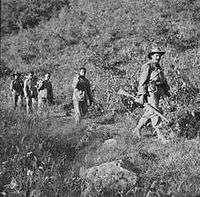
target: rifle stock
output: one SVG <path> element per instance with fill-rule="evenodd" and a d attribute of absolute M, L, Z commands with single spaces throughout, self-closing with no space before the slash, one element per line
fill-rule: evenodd
<path fill-rule="evenodd" d="M 118 92 L 117 93 L 117 94 L 126 96 L 130 97 L 134 99 L 136 99 L 136 97 L 128 93 L 124 90 L 120 88 Z"/>
<path fill-rule="evenodd" d="M 148 103 L 145 103 L 144 106 L 147 106 L 153 110 L 155 114 L 159 116 L 160 118 L 164 120 L 168 123 L 170 122 L 166 117 L 161 114 L 158 110 Z M 128 93 L 124 90 L 120 88 L 120 89 L 117 93 L 117 94 L 126 96 L 130 97 L 134 99 L 136 99 L 136 97 Z"/>

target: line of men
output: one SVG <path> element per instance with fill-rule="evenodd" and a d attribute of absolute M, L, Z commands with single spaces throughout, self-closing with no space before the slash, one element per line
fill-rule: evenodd
<path fill-rule="evenodd" d="M 166 96 L 170 96 L 169 92 L 170 88 L 164 75 L 164 72 L 160 64 L 161 57 L 166 53 L 157 47 L 153 47 L 151 52 L 148 55 L 149 61 L 141 67 L 141 71 L 139 80 L 139 84 L 137 98 L 136 102 L 143 104 L 148 103 L 161 113 L 163 112 L 159 106 L 159 102 L 161 98 Z M 12 83 L 13 97 L 15 104 L 15 108 L 17 101 L 18 97 L 25 96 L 26 100 L 26 108 L 28 114 L 32 109 L 32 105 L 38 97 L 38 105 L 40 109 L 41 103 L 52 103 L 53 95 L 51 82 L 49 81 L 50 77 L 50 74 L 45 75 L 45 79 L 42 86 L 37 86 L 34 80 L 34 74 L 35 73 L 31 72 L 23 83 L 19 81 L 17 75 L 15 79 Z M 90 88 L 90 83 L 86 77 L 86 68 L 82 67 L 78 75 L 74 77 L 72 86 L 74 91 L 73 92 L 73 101 L 75 116 L 75 120 L 76 124 L 80 124 L 81 120 L 87 113 L 88 107 L 92 104 L 93 100 Z M 140 134 L 141 128 L 146 125 L 149 120 L 151 120 L 152 125 L 156 131 L 158 139 L 165 142 L 165 138 L 160 131 L 161 125 L 161 119 L 152 109 L 145 105 L 144 110 L 144 114 L 139 121 L 132 134 L 140 139 Z M 45 89 L 47 90 L 46 95 L 39 96 L 41 91 Z M 19 89 L 15 87 L 15 84 L 21 84 Z"/>
<path fill-rule="evenodd" d="M 165 143 L 167 141 L 164 136 L 160 130 L 162 126 L 162 119 L 157 113 L 146 105 L 143 104 L 148 103 L 154 108 L 162 114 L 162 109 L 158 106 L 161 98 L 170 97 L 170 88 L 164 75 L 164 71 L 160 64 L 161 57 L 166 53 L 157 47 L 153 47 L 151 51 L 148 54 L 149 61 L 141 67 L 141 70 L 139 80 L 139 84 L 136 102 L 141 104 L 145 106 L 143 115 L 139 121 L 133 132 L 133 135 L 139 138 L 141 137 L 140 132 L 143 126 L 145 126 L 150 119 L 152 124 L 152 125 L 155 130 L 157 134 L 157 138 L 161 141 Z M 73 85 L 72 85 L 74 90 L 73 97 L 73 101 L 75 113 L 75 119 L 77 124 L 79 124 L 81 120 L 87 113 L 88 107 L 92 104 L 93 100 L 91 95 L 90 86 L 89 80 L 85 78 L 86 72 L 86 68 L 81 68 L 78 76 L 74 78 Z"/>
<path fill-rule="evenodd" d="M 32 71 L 25 77 L 25 81 L 21 78 L 21 74 L 17 72 L 13 74 L 14 78 L 11 82 L 10 89 L 12 93 L 12 97 L 14 106 L 14 110 L 15 109 L 19 106 L 22 110 L 23 106 L 25 100 L 27 114 L 33 113 L 34 109 L 38 108 L 38 113 L 40 113 L 44 110 L 47 110 L 49 105 L 53 104 L 53 91 L 52 84 L 50 80 L 50 73 L 46 73 L 43 80 L 37 80 L 37 77 L 35 76 L 33 71 Z"/>
<path fill-rule="evenodd" d="M 16 72 L 13 76 L 15 77 L 11 82 L 10 89 L 12 93 L 14 108 L 15 110 L 18 106 L 22 108 L 24 99 L 26 104 L 26 110 L 27 114 L 33 113 L 33 109 L 38 108 L 39 115 L 42 111 L 46 110 L 48 116 L 48 107 L 54 103 L 53 98 L 53 89 L 52 84 L 50 80 L 50 73 L 46 73 L 43 80 L 38 80 L 33 71 L 31 71 L 26 77 L 24 81 L 21 79 L 20 74 Z M 86 76 L 86 68 L 80 67 L 79 74 L 74 77 L 72 85 L 73 91 L 74 116 L 76 125 L 80 125 L 82 118 L 86 115 L 88 111 L 88 107 L 92 104 L 93 100 L 91 92 L 90 83 Z"/>

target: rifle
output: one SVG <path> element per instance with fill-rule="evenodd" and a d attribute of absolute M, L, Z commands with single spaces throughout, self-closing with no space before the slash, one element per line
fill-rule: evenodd
<path fill-rule="evenodd" d="M 168 123 L 170 123 L 170 121 L 164 116 L 154 107 L 148 103 L 145 103 L 144 106 L 147 106 L 153 110 L 155 114 L 159 116 L 160 118 L 164 120 Z M 117 94 L 127 96 L 133 98 L 135 101 L 136 97 L 137 96 L 133 96 L 132 94 L 130 94 L 124 90 L 120 88 L 118 92 L 117 93 Z"/>

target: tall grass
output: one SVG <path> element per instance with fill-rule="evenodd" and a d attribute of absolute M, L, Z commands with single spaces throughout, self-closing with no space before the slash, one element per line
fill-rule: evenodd
<path fill-rule="evenodd" d="M 52 132 L 52 124 L 49 120 L 41 119 L 41 117 L 34 116 L 27 116 L 19 112 L 7 111 L 1 110 L 1 120 L 0 124 L 1 130 L 0 140 L 1 140 L 0 146 L 1 154 L 0 161 L 2 165 L 1 168 L 0 190 L 10 193 L 17 192 L 29 196 L 28 194 L 34 189 L 41 193 L 41 192 L 48 196 L 57 196 L 58 193 L 70 193 L 69 196 L 73 196 L 73 193 L 79 192 L 80 188 L 80 184 L 76 172 L 76 165 L 74 165 L 73 160 L 77 154 L 76 147 L 76 140 L 70 142 L 68 136 L 61 135 L 57 132 Z"/>
<path fill-rule="evenodd" d="M 138 179 L 137 185 L 134 188 L 121 192 L 122 196 L 128 196 L 131 192 L 136 194 L 139 188 L 144 194 L 148 192 L 152 183 L 156 180 L 156 192 L 160 191 L 164 183 L 166 185 L 165 190 L 171 197 L 173 193 L 182 196 L 194 196 L 200 193 L 199 188 L 200 165 L 199 160 L 200 156 L 199 152 L 200 146 L 198 139 L 189 140 L 178 138 L 165 145 L 148 138 L 139 140 L 130 137 L 130 130 L 133 124 L 125 125 L 123 123 L 127 116 L 121 118 L 115 126 L 93 122 L 93 126 L 74 130 L 70 133 L 61 133 L 59 129 L 60 125 L 59 120 L 55 121 L 51 119 L 43 119 L 35 115 L 28 116 L 20 112 L 3 110 L 1 109 L 1 117 L 0 126 L 1 130 L 0 141 L 0 150 L 1 155 L 0 160 L 1 164 L 0 175 L 0 189 L 5 195 L 18 194 L 22 196 L 28 196 L 36 192 L 40 196 L 81 196 L 81 192 L 85 181 L 79 175 L 79 171 L 80 167 L 88 168 L 103 163 L 121 159 L 123 162 L 124 167 L 137 173 Z M 113 147 L 107 148 L 101 146 L 105 139 L 115 138 L 118 143 Z M 117 196 L 120 191 L 117 190 L 111 191 L 105 189 L 101 191 L 101 196 L 105 196 L 112 193 L 112 196 Z M 68 130 L 70 122 L 65 125 Z M 97 122 L 100 122 L 98 117 Z"/>

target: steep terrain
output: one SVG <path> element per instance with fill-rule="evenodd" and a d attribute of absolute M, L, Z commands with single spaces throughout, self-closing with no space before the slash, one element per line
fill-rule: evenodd
<path fill-rule="evenodd" d="M 199 144 L 200 116 L 200 82 L 200 2 L 196 0 L 104 0 L 52 0 L 48 1 L 28 0 L 2 0 L 1 5 L 1 40 L 0 97 L 0 194 L 7 196 L 103 196 L 165 196 L 182 196 L 187 197 L 200 195 L 200 149 Z M 141 65 L 146 62 L 148 52 L 155 43 L 167 52 L 161 61 L 171 88 L 171 97 L 167 100 L 161 102 L 164 114 L 168 118 L 175 123 L 170 127 L 164 124 L 163 131 L 167 137 L 175 136 L 169 143 L 163 144 L 156 140 L 151 127 L 143 128 L 143 139 L 135 139 L 131 133 L 142 113 L 142 109 L 135 105 L 130 98 L 119 96 L 117 92 L 121 86 L 131 93 L 136 93 L 139 73 Z M 55 105 L 51 109 L 50 118 L 43 118 L 36 115 L 26 116 L 23 111 L 13 111 L 9 89 L 11 74 L 15 71 L 21 72 L 23 77 L 31 69 L 40 77 L 46 72 L 51 72 L 54 91 Z M 88 69 L 87 76 L 91 81 L 95 101 L 90 110 L 89 115 L 80 127 L 75 127 L 72 116 L 65 116 L 73 113 L 72 106 L 72 93 L 71 84 L 73 76 L 82 65 Z"/>

